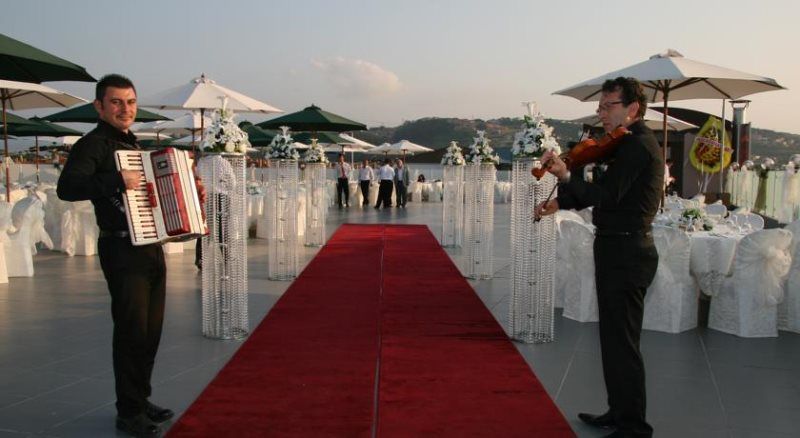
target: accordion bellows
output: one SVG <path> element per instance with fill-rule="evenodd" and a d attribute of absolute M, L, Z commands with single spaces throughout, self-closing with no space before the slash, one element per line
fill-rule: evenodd
<path fill-rule="evenodd" d="M 194 180 L 193 161 L 188 151 L 167 148 L 159 151 L 119 150 L 115 152 L 116 163 L 118 170 L 137 170 L 143 172 L 143 177 L 138 187 L 124 192 L 123 197 L 132 245 L 143 245 L 173 241 L 189 240 L 207 234 L 207 227 Z"/>

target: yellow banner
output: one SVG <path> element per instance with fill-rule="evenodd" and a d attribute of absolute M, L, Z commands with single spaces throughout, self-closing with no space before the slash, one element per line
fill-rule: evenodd
<path fill-rule="evenodd" d="M 721 120 L 712 116 L 707 121 L 698 133 L 689 152 L 690 161 L 693 166 L 702 173 L 715 173 L 719 172 L 730 164 L 732 153 L 731 143 L 729 134 L 725 136 L 724 151 L 722 155 L 720 149 L 723 125 Z"/>

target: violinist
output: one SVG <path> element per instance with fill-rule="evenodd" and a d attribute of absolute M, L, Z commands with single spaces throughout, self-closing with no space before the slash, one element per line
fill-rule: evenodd
<path fill-rule="evenodd" d="M 647 101 L 640 84 L 633 78 L 620 77 L 604 82 L 597 112 L 607 134 L 623 126 L 629 132 L 621 137 L 605 163 L 608 167 L 602 176 L 590 183 L 571 173 L 563 160 L 548 151 L 543 157 L 544 162 L 550 161 L 549 171 L 559 179 L 559 197 L 536 206 L 535 216 L 549 215 L 560 209 L 593 207 L 593 222 L 596 227 L 594 245 L 595 274 L 599 312 L 599 328 L 604 378 L 607 390 L 608 411 L 600 415 L 579 413 L 580 420 L 593 426 L 616 430 L 608 437 L 652 437 L 653 430 L 645 416 L 646 399 L 644 364 L 639 345 L 643 319 L 644 296 L 657 271 L 658 257 L 651 232 L 651 225 L 662 197 L 664 174 L 664 165 L 658 143 L 652 132 L 642 121 Z"/>

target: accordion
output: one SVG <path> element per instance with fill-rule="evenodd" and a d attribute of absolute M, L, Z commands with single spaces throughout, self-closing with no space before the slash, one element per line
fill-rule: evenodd
<path fill-rule="evenodd" d="M 196 188 L 190 153 L 172 148 L 156 151 L 126 150 L 115 150 L 115 160 L 118 170 L 135 170 L 143 172 L 143 176 L 138 187 L 124 191 L 123 197 L 132 245 L 139 245 L 188 240 L 207 234 L 208 230 Z"/>

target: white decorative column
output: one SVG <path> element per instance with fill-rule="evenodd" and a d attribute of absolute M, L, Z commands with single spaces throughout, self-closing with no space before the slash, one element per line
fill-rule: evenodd
<path fill-rule="evenodd" d="M 306 190 L 306 210 L 305 233 L 305 246 L 321 246 L 325 244 L 326 236 L 326 227 L 325 227 L 327 208 L 328 207 L 325 196 L 326 184 L 326 164 L 322 163 L 307 163 L 304 172 L 304 179 Z"/>
<path fill-rule="evenodd" d="M 530 157 L 526 157 L 513 160 L 512 175 L 511 248 L 511 296 L 509 310 L 509 337 L 527 343 L 538 343 L 551 342 L 554 338 L 554 302 L 555 280 L 556 238 L 555 215 L 544 216 L 540 221 L 533 221 L 533 211 L 536 206 L 546 200 L 558 181 L 552 174 L 548 173 L 538 180 L 530 173 L 533 166 L 540 167 L 541 163 Z"/>
<path fill-rule="evenodd" d="M 466 277 L 476 279 L 488 279 L 493 277 L 493 223 L 494 201 L 494 186 L 496 175 L 496 169 L 493 163 L 466 164 L 464 189 L 465 193 L 463 256 L 463 270 Z"/>
<path fill-rule="evenodd" d="M 464 165 L 443 165 L 443 197 L 442 222 L 441 245 L 444 247 L 456 247 L 461 246 L 463 241 L 464 219 Z"/>
<path fill-rule="evenodd" d="M 268 260 L 268 278 L 272 280 L 289 280 L 297 277 L 298 263 L 297 247 L 298 243 L 297 214 L 298 186 L 299 173 L 297 160 L 279 159 L 273 160 L 273 164 L 268 173 L 269 182 L 268 189 L 268 206 L 265 210 L 265 214 L 269 215 Z"/>
<path fill-rule="evenodd" d="M 202 328 L 204 336 L 217 339 L 242 339 L 249 333 L 247 271 L 247 252 L 245 158 L 244 154 L 209 154 L 198 161 L 198 169 L 207 192 L 204 208 L 210 234 L 202 237 L 202 287 Z"/>

